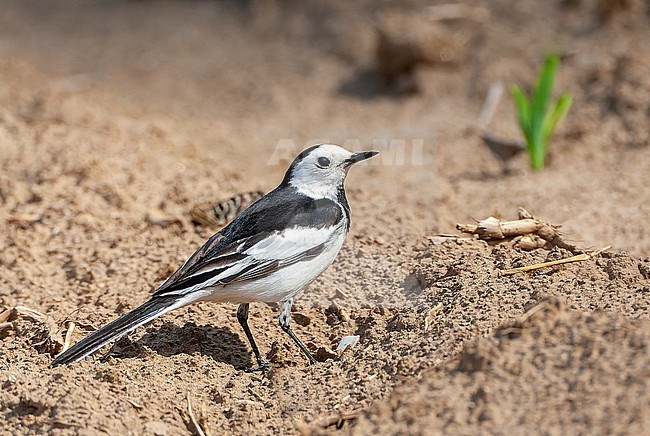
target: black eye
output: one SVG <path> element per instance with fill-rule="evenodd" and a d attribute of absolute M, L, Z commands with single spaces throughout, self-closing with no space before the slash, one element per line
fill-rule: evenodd
<path fill-rule="evenodd" d="M 317 161 L 317 165 L 322 168 L 326 168 L 330 166 L 330 160 L 326 157 L 319 157 Z"/>

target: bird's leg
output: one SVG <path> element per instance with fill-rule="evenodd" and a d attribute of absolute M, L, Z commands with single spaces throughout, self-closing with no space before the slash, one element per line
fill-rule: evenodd
<path fill-rule="evenodd" d="M 291 309 L 293 301 L 293 298 L 290 298 L 281 302 L 281 306 L 280 310 L 279 321 L 280 326 L 284 332 L 286 332 L 291 338 L 299 347 L 310 361 L 310 364 L 316 364 L 317 362 L 311 353 L 290 328 L 291 313 Z"/>
<path fill-rule="evenodd" d="M 237 318 L 244 331 L 254 353 L 259 366 L 245 369 L 248 372 L 260 371 L 264 371 L 268 369 L 270 365 L 266 362 L 263 359 L 256 343 L 254 339 L 248 323 L 249 303 L 243 303 L 238 306 L 237 313 Z"/>

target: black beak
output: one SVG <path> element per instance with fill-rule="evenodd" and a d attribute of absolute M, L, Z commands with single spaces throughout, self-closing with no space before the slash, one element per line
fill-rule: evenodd
<path fill-rule="evenodd" d="M 379 152 L 377 151 L 366 151 L 364 152 L 354 153 L 350 158 L 345 161 L 350 165 L 373 157 L 379 154 Z"/>

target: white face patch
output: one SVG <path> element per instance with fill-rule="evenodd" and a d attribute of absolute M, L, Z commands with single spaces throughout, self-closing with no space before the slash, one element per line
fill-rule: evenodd
<path fill-rule="evenodd" d="M 325 198 L 336 199 L 338 191 L 342 187 L 350 164 L 347 162 L 354 154 L 339 146 L 332 144 L 322 144 L 313 150 L 299 162 L 293 170 L 288 184 L 295 187 L 300 192 L 313 198 Z"/>

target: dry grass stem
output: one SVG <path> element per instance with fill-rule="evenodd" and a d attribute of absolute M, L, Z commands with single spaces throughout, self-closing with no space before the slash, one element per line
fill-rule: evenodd
<path fill-rule="evenodd" d="M 424 328 L 425 332 L 428 331 L 434 321 L 436 317 L 438 312 L 442 310 L 443 306 L 444 305 L 440 302 L 435 306 L 427 311 L 425 318 L 425 326 Z"/>
<path fill-rule="evenodd" d="M 75 326 L 74 322 L 70 322 L 65 336 L 63 347 L 61 352 L 64 352 L 69 348 L 71 340 L 71 337 L 74 330 Z"/>
<path fill-rule="evenodd" d="M 504 270 L 500 271 L 501 275 L 509 275 L 521 272 L 525 272 L 552 266 L 574 262 L 589 260 L 591 256 L 585 253 L 578 255 L 563 259 L 536 264 L 522 267 Z"/>
<path fill-rule="evenodd" d="M 187 402 L 187 413 L 190 421 L 194 428 L 196 432 L 199 436 L 207 436 L 204 430 L 199 423 L 196 418 L 193 411 L 191 403 L 189 391 L 188 391 L 186 396 Z"/>
<path fill-rule="evenodd" d="M 206 436 L 211 436 L 207 423 L 207 414 L 205 402 L 202 402 L 202 406 L 201 413 L 200 422 Z"/>
<path fill-rule="evenodd" d="M 6 309 L 1 312 L 0 313 L 0 323 L 4 323 L 9 320 L 9 319 L 11 315 L 11 309 L 9 308 L 4 308 Z"/>
<path fill-rule="evenodd" d="M 144 407 L 140 404 L 132 400 L 127 398 L 126 401 L 130 404 L 135 408 L 139 410 L 142 410 Z"/>

